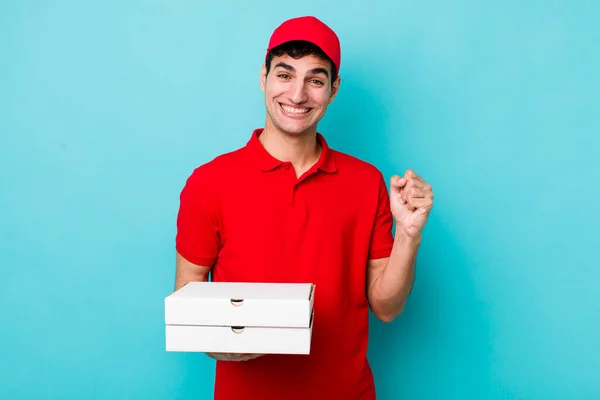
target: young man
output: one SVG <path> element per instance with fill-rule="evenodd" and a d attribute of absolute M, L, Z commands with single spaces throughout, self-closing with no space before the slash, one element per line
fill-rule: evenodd
<path fill-rule="evenodd" d="M 375 400 L 373 376 L 366 357 L 368 338 L 368 308 L 380 319 L 389 323 L 401 312 L 413 285 L 415 261 L 423 229 L 433 203 L 432 187 L 412 171 L 391 178 L 389 196 L 383 175 L 372 165 L 330 148 L 316 127 L 340 88 L 340 46 L 337 35 L 314 16 L 287 20 L 272 33 L 259 83 L 264 94 L 267 114 L 264 128 L 255 130 L 245 147 L 220 156 L 196 169 L 183 187 L 177 223 L 176 290 L 190 281 L 207 281 L 210 272 L 214 281 L 309 282 L 316 284 L 311 354 L 307 356 L 279 355 L 208 354 L 217 360 L 215 399 L 274 400 L 314 399 Z M 395 236 L 391 234 L 394 218 L 396 222 Z"/>

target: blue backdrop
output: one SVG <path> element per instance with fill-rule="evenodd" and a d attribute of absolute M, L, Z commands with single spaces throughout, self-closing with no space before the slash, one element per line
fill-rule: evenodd
<path fill-rule="evenodd" d="M 0 5 L 0 298 L 2 309 L 0 336 L 0 399 L 202 399 L 211 397 L 214 363 L 204 355 L 165 353 L 163 303 L 174 284 L 174 233 L 179 191 L 193 168 L 219 154 L 244 145 L 253 129 L 264 124 L 264 107 L 258 76 L 270 32 L 286 17 L 316 14 L 339 33 L 343 49 L 341 92 L 319 128 L 333 147 L 372 162 L 388 177 L 412 167 L 432 184 L 437 198 L 420 253 L 416 283 L 405 312 L 390 325 L 373 320 L 370 353 L 380 399 L 600 399 L 600 227 L 600 163 L 600 53 L 600 3 L 589 1 L 368 1 L 278 3 L 267 1 L 36 1 L 3 1 Z"/>

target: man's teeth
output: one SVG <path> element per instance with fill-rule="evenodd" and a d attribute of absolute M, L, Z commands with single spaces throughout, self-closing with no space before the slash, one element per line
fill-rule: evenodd
<path fill-rule="evenodd" d="M 310 110 L 311 109 L 302 108 L 298 108 L 290 107 L 285 105 L 281 105 L 281 106 L 284 110 L 285 111 L 289 113 L 298 114 L 308 113 Z"/>

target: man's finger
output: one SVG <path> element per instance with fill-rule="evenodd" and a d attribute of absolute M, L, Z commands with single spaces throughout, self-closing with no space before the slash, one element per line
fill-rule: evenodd
<path fill-rule="evenodd" d="M 229 356 L 225 353 L 205 353 L 207 356 L 216 360 L 222 361 L 226 361 L 228 359 L 227 356 Z"/>
<path fill-rule="evenodd" d="M 208 356 L 216 360 L 223 361 L 230 361 L 235 360 L 241 357 L 244 354 L 236 353 L 206 353 Z"/>
<path fill-rule="evenodd" d="M 428 197 L 424 197 L 426 198 L 410 198 L 407 203 L 408 205 L 409 210 L 413 211 L 418 209 L 419 211 L 423 212 L 427 212 L 432 208 L 433 204 L 433 199 Z"/>
<path fill-rule="evenodd" d="M 410 188 L 417 188 L 426 190 L 430 190 L 432 189 L 431 185 L 428 184 L 420 180 L 413 178 L 409 178 L 404 188 L 406 190 Z"/>
<path fill-rule="evenodd" d="M 407 200 L 411 198 L 432 198 L 434 197 L 433 192 L 432 192 L 428 190 L 420 189 L 413 187 L 412 188 L 406 189 L 403 190 L 402 196 Z"/>
<path fill-rule="evenodd" d="M 235 362 L 242 361 L 246 361 L 251 360 L 262 356 L 265 354 L 257 354 L 251 353 L 253 354 L 239 353 L 205 353 L 210 357 L 216 360 L 221 361 L 230 361 Z"/>
<path fill-rule="evenodd" d="M 258 358 L 264 355 L 262 354 L 245 354 L 240 357 L 239 361 L 247 361 Z"/>
<path fill-rule="evenodd" d="M 235 356 L 237 357 L 232 358 L 231 361 L 237 361 L 239 362 L 248 361 L 262 356 L 262 354 L 239 354 Z"/>
<path fill-rule="evenodd" d="M 407 182 L 408 181 L 404 178 L 397 175 L 394 175 L 390 180 L 390 188 L 400 188 L 405 186 Z"/>
<path fill-rule="evenodd" d="M 417 174 L 413 170 L 409 169 L 405 172 L 404 178 L 408 180 L 409 179 L 415 179 L 425 183 L 425 181 Z"/>

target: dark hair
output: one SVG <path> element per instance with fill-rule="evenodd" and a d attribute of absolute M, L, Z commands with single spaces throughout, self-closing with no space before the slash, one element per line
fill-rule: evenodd
<path fill-rule="evenodd" d="M 272 59 L 276 56 L 281 56 L 286 54 L 295 59 L 299 59 L 309 55 L 314 55 L 330 63 L 331 67 L 331 83 L 333 84 L 337 78 L 337 72 L 333 62 L 320 48 L 312 43 L 305 41 L 290 41 L 274 48 L 270 51 L 265 61 L 267 74 L 269 73 Z"/>

